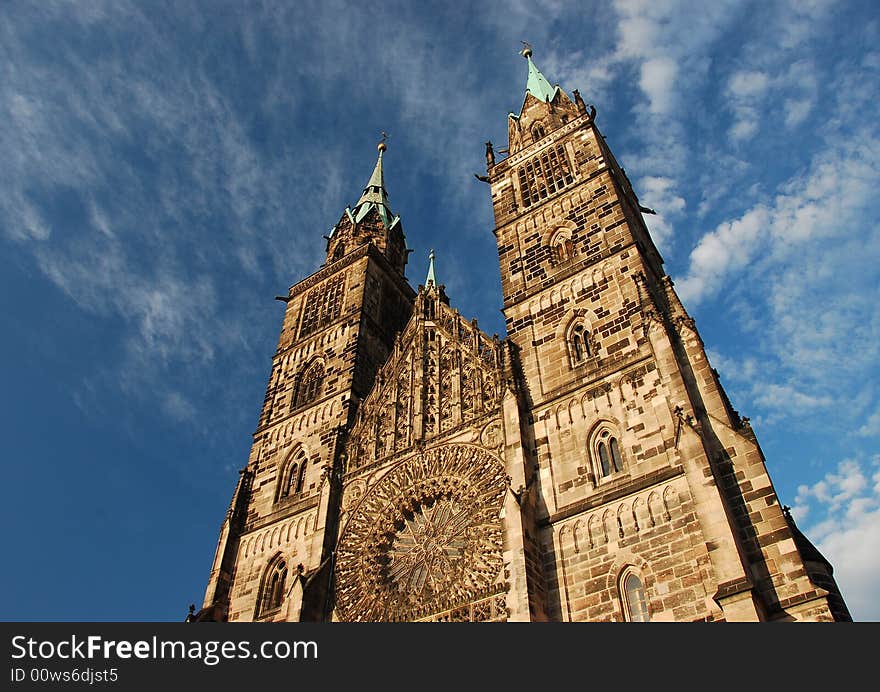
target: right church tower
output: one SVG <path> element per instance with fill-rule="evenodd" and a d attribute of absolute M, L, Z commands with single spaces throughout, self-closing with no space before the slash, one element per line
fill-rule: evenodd
<path fill-rule="evenodd" d="M 526 541 L 540 546 L 532 574 L 542 574 L 545 616 L 552 620 L 756 621 L 775 620 L 833 621 L 851 619 L 832 575 L 832 567 L 798 529 L 776 495 L 759 445 L 748 421 L 734 410 L 711 366 L 692 318 L 682 305 L 645 224 L 637 196 L 596 125 L 596 108 L 588 107 L 575 89 L 571 97 L 542 76 L 527 45 L 522 53 L 528 64 L 527 90 L 520 112 L 508 116 L 509 141 L 505 159 L 496 161 L 491 143 L 487 143 L 487 178 L 491 187 L 507 332 L 521 370 L 525 457 L 535 461 L 526 491 L 534 519 Z"/>

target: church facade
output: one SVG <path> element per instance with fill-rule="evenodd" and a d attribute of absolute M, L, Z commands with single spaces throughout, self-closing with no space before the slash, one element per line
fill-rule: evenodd
<path fill-rule="evenodd" d="M 413 290 L 403 275 L 408 256 L 402 223 L 389 206 L 383 175 L 384 143 L 364 193 L 327 235 L 327 263 L 287 292 L 284 319 L 253 446 L 223 523 L 203 607 L 188 619 L 200 621 L 830 621 L 851 619 L 827 562 L 798 530 L 776 494 L 749 420 L 734 411 L 649 234 L 637 196 L 595 124 L 596 110 L 546 80 L 525 50 L 529 76 L 522 109 L 508 117 L 509 144 L 502 160 L 487 142 L 485 175 L 494 212 L 507 338 L 489 336 L 452 306 L 431 265 L 425 284 Z"/>

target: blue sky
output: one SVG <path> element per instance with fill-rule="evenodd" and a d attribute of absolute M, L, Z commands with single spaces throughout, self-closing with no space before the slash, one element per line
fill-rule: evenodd
<path fill-rule="evenodd" d="M 219 528 L 256 424 L 284 307 L 273 299 L 323 262 L 323 236 L 359 194 L 371 172 L 381 130 L 390 133 L 384 171 L 390 199 L 414 251 L 407 274 L 414 285 L 423 280 L 431 247 L 453 303 L 490 333 L 504 334 L 489 188 L 472 177 L 484 169 L 484 141 L 506 146 L 506 115 L 521 105 L 527 75 L 520 40 L 532 42 L 535 62 L 549 79 L 597 106 L 597 122 L 646 206 L 659 211 L 648 223 L 736 408 L 752 419 L 780 498 L 831 561 L 855 619 L 880 620 L 880 367 L 880 231 L 873 192 L 880 188 L 880 12 L 870 2 L 681 2 L 634 0 L 595 3 L 530 0 L 506 3 L 200 2 L 13 0 L 0 4 L 0 429 L 2 433 L 4 553 L 2 620 L 180 620 L 203 596 Z"/>

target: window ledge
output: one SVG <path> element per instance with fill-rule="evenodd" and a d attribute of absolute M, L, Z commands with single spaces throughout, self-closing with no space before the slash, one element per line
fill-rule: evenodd
<path fill-rule="evenodd" d="M 279 606 L 263 611 L 257 616 L 256 620 L 265 620 L 274 616 L 278 615 L 281 611 L 281 606 Z"/>

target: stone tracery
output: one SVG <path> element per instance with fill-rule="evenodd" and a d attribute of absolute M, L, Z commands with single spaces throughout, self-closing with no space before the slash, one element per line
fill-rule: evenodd
<path fill-rule="evenodd" d="M 396 343 L 395 352 L 377 376 L 377 384 L 360 408 L 357 421 L 347 444 L 348 473 L 375 461 L 404 452 L 419 443 L 478 419 L 500 407 L 504 364 L 504 353 L 499 341 L 482 333 L 474 322 L 468 322 L 443 301 L 442 287 L 432 287 L 419 294 L 417 300 L 434 305 L 431 319 L 425 318 L 425 310 L 417 307 L 411 320 Z"/>
<path fill-rule="evenodd" d="M 483 599 L 506 590 L 502 580 L 502 542 L 500 512 L 508 482 L 502 464 L 485 450 L 469 445 L 446 445 L 424 451 L 399 464 L 375 485 L 353 512 L 338 545 L 336 574 L 337 613 L 342 620 L 376 621 L 421 619 Z"/>

